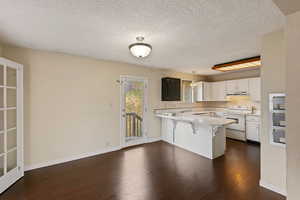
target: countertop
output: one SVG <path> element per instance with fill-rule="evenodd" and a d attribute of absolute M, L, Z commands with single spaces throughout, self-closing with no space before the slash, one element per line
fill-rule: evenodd
<path fill-rule="evenodd" d="M 246 115 L 249 116 L 255 116 L 260 117 L 261 116 L 261 112 L 260 111 L 256 111 L 256 112 L 249 114 Z"/>
<path fill-rule="evenodd" d="M 198 125 L 218 126 L 225 126 L 236 122 L 233 120 L 222 118 L 207 116 L 202 116 L 194 115 L 190 113 L 185 113 L 183 114 L 176 115 L 174 116 L 170 115 L 158 114 L 155 116 L 159 117 L 172 120 L 184 122 L 191 123 Z"/>

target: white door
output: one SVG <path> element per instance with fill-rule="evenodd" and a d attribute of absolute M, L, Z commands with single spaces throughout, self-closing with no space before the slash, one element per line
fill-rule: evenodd
<path fill-rule="evenodd" d="M 143 78 L 127 76 L 121 76 L 121 136 L 121 146 L 123 147 L 145 143 L 147 138 L 146 128 L 146 124 L 147 120 L 146 121 L 147 103 L 147 79 Z"/>
<path fill-rule="evenodd" d="M 22 106 L 23 98 L 23 66 L 21 65 L 3 58 L 0 58 L 0 194 L 20 178 L 24 175 L 23 166 L 23 110 Z"/>

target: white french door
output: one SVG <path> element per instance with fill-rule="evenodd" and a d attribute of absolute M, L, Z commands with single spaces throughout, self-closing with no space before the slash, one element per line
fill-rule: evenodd
<path fill-rule="evenodd" d="M 11 61 L 4 58 L 0 58 L 0 194 L 20 178 L 24 175 L 23 158 L 23 66 L 20 64 Z"/>
<path fill-rule="evenodd" d="M 124 147 L 144 143 L 147 138 L 146 128 L 147 96 L 147 87 L 148 81 L 144 78 L 128 76 L 120 76 L 121 88 L 121 131 L 121 146 Z"/>

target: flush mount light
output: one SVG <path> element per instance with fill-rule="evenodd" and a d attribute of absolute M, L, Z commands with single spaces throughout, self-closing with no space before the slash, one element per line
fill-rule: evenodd
<path fill-rule="evenodd" d="M 134 44 L 129 45 L 129 49 L 133 56 L 140 58 L 144 58 L 148 56 L 150 54 L 152 50 L 152 46 L 149 44 L 142 42 L 144 41 L 144 37 L 138 36 L 140 37 L 136 37 L 137 43 L 132 43 Z"/>
<path fill-rule="evenodd" d="M 219 64 L 212 67 L 213 70 L 222 71 L 222 72 L 233 71 L 250 68 L 260 67 L 261 65 L 261 57 L 259 56 L 255 56 L 257 57 L 248 58 L 240 60 L 230 62 L 226 63 Z"/>

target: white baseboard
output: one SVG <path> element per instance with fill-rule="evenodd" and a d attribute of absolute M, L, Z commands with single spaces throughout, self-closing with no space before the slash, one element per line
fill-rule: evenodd
<path fill-rule="evenodd" d="M 262 180 L 260 180 L 259 184 L 260 186 L 275 192 L 280 194 L 284 196 L 288 195 L 287 194 L 286 190 L 283 190 L 277 187 Z"/>
<path fill-rule="evenodd" d="M 157 142 L 162 140 L 161 137 L 158 137 L 154 138 L 148 138 L 147 141 L 148 139 L 147 143 Z"/>
<path fill-rule="evenodd" d="M 54 165 L 63 163 L 80 159 L 89 157 L 106 153 L 116 151 L 121 149 L 121 147 L 108 147 L 110 148 L 103 149 L 98 151 L 85 153 L 82 154 L 69 157 L 55 160 L 45 162 L 31 165 L 26 165 L 24 168 L 25 171 L 27 171 L 44 167 L 46 167 Z M 149 143 L 156 142 L 161 140 L 160 136 L 159 138 L 149 138 L 144 142 L 142 143 Z"/>
<path fill-rule="evenodd" d="M 45 162 L 32 165 L 28 165 L 24 167 L 24 170 L 27 171 L 44 167 L 46 167 L 54 165 L 63 163 L 80 159 L 89 157 L 106 153 L 115 151 L 120 150 L 120 147 L 112 147 L 104 149 L 98 151 L 85 153 L 78 155 L 73 156 L 66 158 L 59 159 Z"/>

